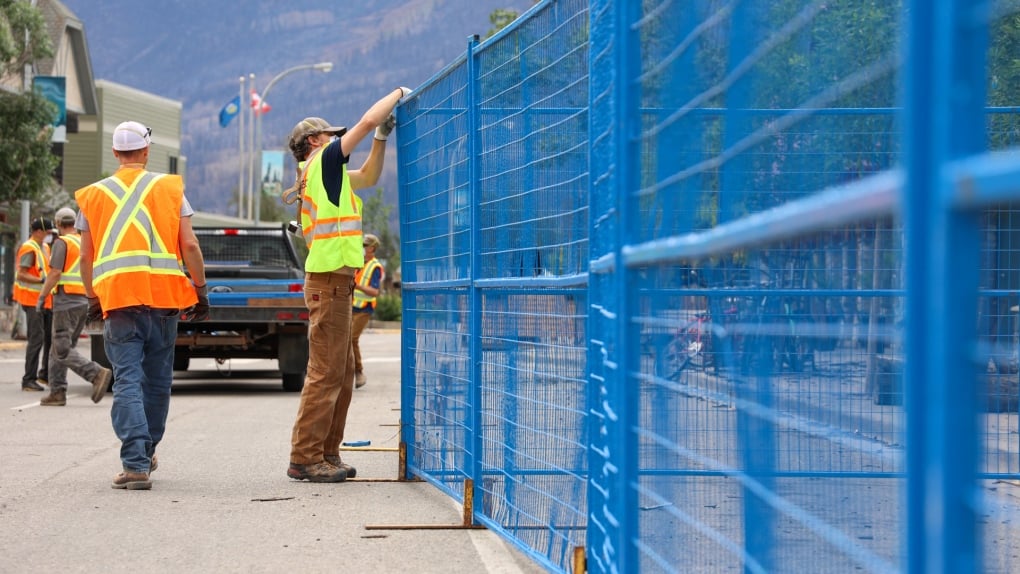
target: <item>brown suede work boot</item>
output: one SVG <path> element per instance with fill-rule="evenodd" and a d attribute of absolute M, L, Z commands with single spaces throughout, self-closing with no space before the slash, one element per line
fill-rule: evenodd
<path fill-rule="evenodd" d="M 346 472 L 346 478 L 356 478 L 356 468 L 342 461 L 341 455 L 325 455 L 324 460 L 331 465 Z"/>
<path fill-rule="evenodd" d="M 297 480 L 307 480 L 311 482 L 344 482 L 348 476 L 343 470 L 325 462 L 320 462 L 315 464 L 303 465 L 290 463 L 287 472 L 288 477 Z"/>
<path fill-rule="evenodd" d="M 49 394 L 40 400 L 40 405 L 45 406 L 66 406 L 66 389 L 52 389 Z"/>
<path fill-rule="evenodd" d="M 115 489 L 138 490 L 150 490 L 152 486 L 148 473 L 128 471 L 124 471 L 116 475 L 113 480 L 111 487 Z"/>

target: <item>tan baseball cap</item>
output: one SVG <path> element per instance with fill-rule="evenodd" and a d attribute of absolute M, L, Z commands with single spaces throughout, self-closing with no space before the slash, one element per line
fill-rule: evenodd
<path fill-rule="evenodd" d="M 377 247 L 380 245 L 380 241 L 378 237 L 372 234 L 363 234 L 363 247 Z"/>
<path fill-rule="evenodd" d="M 54 219 L 58 225 L 65 225 L 74 223 L 76 219 L 76 214 L 70 207 L 61 207 L 55 214 Z"/>
<path fill-rule="evenodd" d="M 293 148 L 296 142 L 299 142 L 308 136 L 320 133 L 329 133 L 341 135 L 346 132 L 346 127 L 334 127 L 324 119 L 317 117 L 307 117 L 296 124 L 291 133 L 288 143 Z"/>

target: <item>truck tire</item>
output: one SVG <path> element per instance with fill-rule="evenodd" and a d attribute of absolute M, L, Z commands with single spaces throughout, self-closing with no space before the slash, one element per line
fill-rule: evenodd
<path fill-rule="evenodd" d="M 279 334 L 277 342 L 277 355 L 279 367 L 282 374 L 282 381 L 284 392 L 300 392 L 303 387 L 308 358 L 308 347 L 307 330 Z"/>
<path fill-rule="evenodd" d="M 181 347 L 175 347 L 173 362 L 173 371 L 188 371 L 190 364 L 190 352 L 188 349 Z"/>
<path fill-rule="evenodd" d="M 106 354 L 104 344 L 104 340 L 102 335 L 94 334 L 90 336 L 91 356 L 91 360 L 103 367 L 112 370 L 111 364 Z M 112 392 L 115 382 L 115 378 L 111 376 L 110 384 L 107 392 Z"/>
<path fill-rule="evenodd" d="M 282 375 L 282 384 L 284 392 L 300 392 L 303 387 L 305 376 L 305 372 L 284 372 Z"/>
<path fill-rule="evenodd" d="M 104 344 L 104 340 L 102 335 L 95 334 L 90 335 L 91 355 L 91 360 L 106 368 L 111 368 L 111 364 L 106 354 Z"/>

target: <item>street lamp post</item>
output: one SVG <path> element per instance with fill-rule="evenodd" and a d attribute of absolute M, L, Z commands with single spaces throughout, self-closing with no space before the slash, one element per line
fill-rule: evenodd
<path fill-rule="evenodd" d="M 260 174 L 258 181 L 257 189 L 253 189 L 254 201 L 253 209 L 254 207 L 253 219 L 256 224 L 260 221 L 260 210 L 262 191 L 261 175 L 262 165 L 262 156 L 263 148 L 261 137 L 262 114 L 261 109 L 262 102 L 266 102 L 269 91 L 278 80 L 291 73 L 303 70 L 313 69 L 327 73 L 331 71 L 333 67 L 333 62 L 321 62 L 314 64 L 305 64 L 292 67 L 283 71 L 270 80 L 259 96 L 258 108 L 256 108 L 255 125 L 255 141 L 258 146 L 258 170 Z"/>

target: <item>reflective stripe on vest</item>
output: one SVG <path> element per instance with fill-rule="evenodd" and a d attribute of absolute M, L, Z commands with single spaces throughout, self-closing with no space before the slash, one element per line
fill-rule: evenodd
<path fill-rule="evenodd" d="M 90 251 L 92 255 L 92 286 L 105 312 L 123 308 L 140 306 L 161 309 L 185 309 L 195 304 L 197 298 L 191 282 L 184 273 L 179 251 L 181 216 L 183 201 L 183 182 L 179 176 L 150 173 L 141 169 L 121 167 L 113 176 L 79 190 L 75 194 L 80 210 L 89 227 Z"/>
<path fill-rule="evenodd" d="M 382 269 L 381 263 L 374 257 L 356 274 L 355 279 L 357 283 L 363 287 L 370 285 L 372 277 L 376 269 Z M 359 290 L 354 290 L 353 306 L 362 309 L 370 306 L 374 309 L 377 296 L 370 296 Z"/>
<path fill-rule="evenodd" d="M 93 281 L 96 285 L 114 274 L 135 271 L 146 271 L 156 274 L 184 275 L 176 254 L 167 249 L 159 235 L 154 232 L 155 227 L 148 212 L 143 203 L 156 184 L 165 175 L 145 172 L 127 189 L 119 179 L 111 177 L 94 184 L 116 202 L 117 206 L 109 227 L 99 246 L 98 252 L 93 263 Z M 145 234 L 149 242 L 149 252 L 117 252 L 128 225 L 136 221 L 142 227 L 138 230 Z"/>
<path fill-rule="evenodd" d="M 360 201 L 352 190 L 346 166 L 341 166 L 341 189 L 338 205 L 332 205 L 322 181 L 322 155 L 319 148 L 303 165 L 304 191 L 302 210 L 302 229 L 309 251 L 305 264 L 305 272 L 332 272 L 344 267 L 359 269 L 364 265 L 362 241 L 362 218 Z M 341 145 L 338 141 L 329 145 Z"/>
<path fill-rule="evenodd" d="M 65 294 L 84 295 L 85 291 L 83 281 L 80 272 L 80 251 L 81 237 L 75 234 L 68 234 L 60 237 L 64 242 L 66 246 L 66 250 L 65 259 L 62 272 L 57 285 L 63 287 Z"/>

